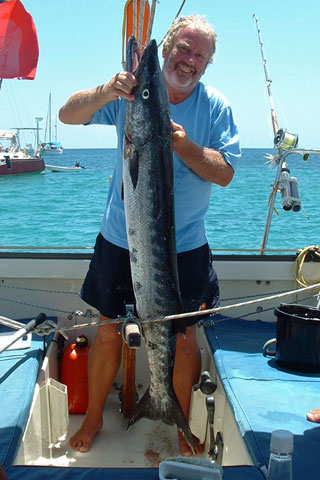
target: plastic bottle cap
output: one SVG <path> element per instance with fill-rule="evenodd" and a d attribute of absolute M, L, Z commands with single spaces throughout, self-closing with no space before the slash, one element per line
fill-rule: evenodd
<path fill-rule="evenodd" d="M 270 446 L 271 451 L 277 453 L 292 453 L 293 451 L 293 435 L 290 431 L 284 430 L 276 430 L 272 432 Z"/>

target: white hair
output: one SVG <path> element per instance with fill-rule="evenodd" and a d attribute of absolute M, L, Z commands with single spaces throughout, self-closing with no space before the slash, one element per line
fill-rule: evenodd
<path fill-rule="evenodd" d="M 212 58 L 216 50 L 216 46 L 217 36 L 215 31 L 212 25 L 207 22 L 205 16 L 197 14 L 192 14 L 187 16 L 182 16 L 176 19 L 171 25 L 164 39 L 163 43 L 164 48 L 170 51 L 172 47 L 174 39 L 180 30 L 185 27 L 191 25 L 194 29 L 199 31 L 205 34 L 212 42 L 212 50 L 209 62 L 212 63 Z"/>

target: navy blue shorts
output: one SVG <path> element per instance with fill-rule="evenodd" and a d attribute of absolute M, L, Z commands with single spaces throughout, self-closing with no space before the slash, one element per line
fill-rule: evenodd
<path fill-rule="evenodd" d="M 135 304 L 130 268 L 129 254 L 128 250 L 119 247 L 109 242 L 99 233 L 97 237 L 93 255 L 90 264 L 89 269 L 81 289 L 80 296 L 85 302 L 94 307 L 103 315 L 110 318 L 115 318 L 126 315 L 125 304 Z M 212 255 L 207 243 L 200 248 L 177 254 L 180 289 L 184 313 L 196 311 L 205 302 L 207 310 L 219 305 L 219 284 L 212 260 Z M 185 326 L 194 325 L 202 316 L 185 319 Z"/>

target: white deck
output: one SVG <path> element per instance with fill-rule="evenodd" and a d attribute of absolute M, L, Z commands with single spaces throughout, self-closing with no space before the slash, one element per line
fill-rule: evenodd
<path fill-rule="evenodd" d="M 78 428 L 81 424 L 84 415 L 70 415 L 70 426 L 67 440 L 62 444 L 60 449 L 53 449 L 54 465 L 70 465 L 82 467 L 98 466 L 113 467 L 157 467 L 161 461 L 170 456 L 175 456 L 179 454 L 176 428 L 165 425 L 161 422 L 154 422 L 143 418 L 127 432 L 127 421 L 119 411 L 120 404 L 115 391 L 108 399 L 108 407 L 105 411 L 104 418 L 104 426 L 101 432 L 97 436 L 89 454 L 77 453 L 68 445 L 68 439 Z"/>

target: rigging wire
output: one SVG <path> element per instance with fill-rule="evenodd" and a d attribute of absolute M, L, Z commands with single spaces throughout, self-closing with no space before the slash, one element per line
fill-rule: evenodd
<path fill-rule="evenodd" d="M 185 4 L 186 0 L 183 0 L 181 5 L 172 23 L 177 19 L 181 12 Z M 158 45 L 158 49 L 162 44 L 166 35 L 162 38 L 162 39 Z"/>

